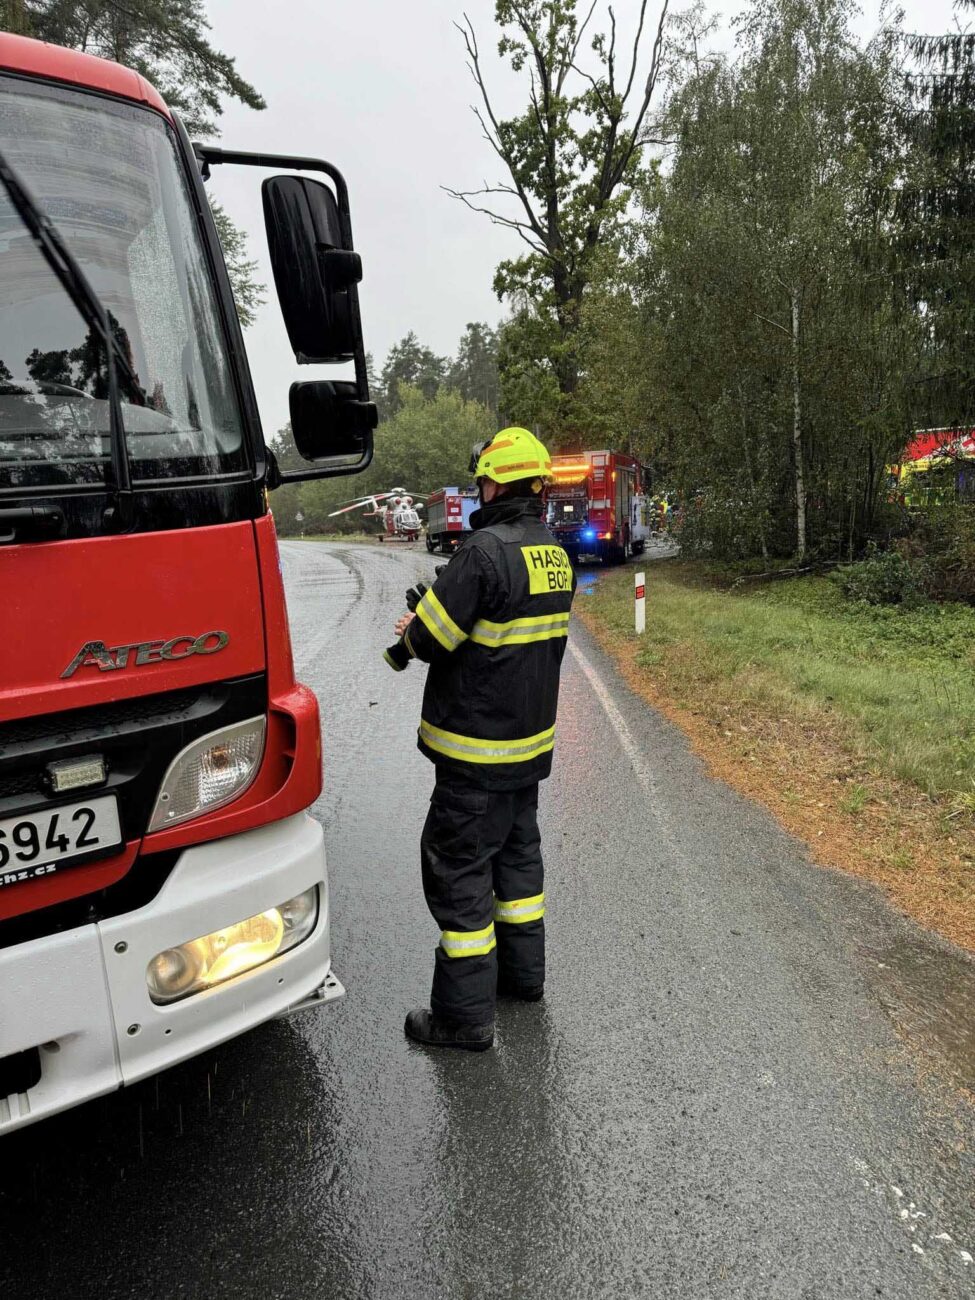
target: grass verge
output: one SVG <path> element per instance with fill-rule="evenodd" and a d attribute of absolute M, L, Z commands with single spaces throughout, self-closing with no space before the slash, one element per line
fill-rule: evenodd
<path fill-rule="evenodd" d="M 975 610 L 963 605 L 875 608 L 850 604 L 829 579 L 805 577 L 756 587 L 730 586 L 722 575 L 685 561 L 666 561 L 647 566 L 647 632 L 638 639 L 633 629 L 633 576 L 629 569 L 583 580 L 575 609 L 606 650 L 615 657 L 631 687 L 683 729 L 718 777 L 771 809 L 786 827 L 809 842 L 817 861 L 879 882 L 902 910 L 961 945 L 975 951 Z"/>

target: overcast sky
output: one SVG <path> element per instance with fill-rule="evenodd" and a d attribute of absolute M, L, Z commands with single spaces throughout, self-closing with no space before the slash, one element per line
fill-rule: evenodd
<path fill-rule="evenodd" d="M 390 346 L 411 330 L 439 353 L 451 354 L 468 320 L 499 321 L 503 310 L 490 289 L 494 266 L 521 246 L 516 237 L 464 208 L 439 187 L 473 188 L 500 175 L 470 111 L 475 89 L 466 68 L 461 38 L 452 24 L 463 16 L 464 0 L 249 0 L 207 0 L 214 44 L 236 59 L 238 69 L 268 100 L 264 113 L 228 104 L 221 123 L 225 147 L 324 157 L 342 169 L 350 186 L 355 243 L 365 262 L 361 298 L 366 344 L 380 366 Z M 248 231 L 269 296 L 246 340 L 267 438 L 288 420 L 287 387 L 296 378 L 326 377 L 326 368 L 296 366 L 280 317 L 267 260 L 260 196 L 261 171 L 217 168 L 210 186 L 236 221 Z M 520 103 L 516 79 L 497 61 L 492 0 L 466 0 L 501 111 L 514 111 Z M 953 22 L 951 0 L 902 0 L 908 30 L 946 31 Z M 615 0 L 620 34 L 634 26 L 639 0 Z M 878 26 L 879 0 L 868 0 L 859 27 L 866 37 Z M 736 13 L 741 4 L 712 5 L 725 16 Z"/>

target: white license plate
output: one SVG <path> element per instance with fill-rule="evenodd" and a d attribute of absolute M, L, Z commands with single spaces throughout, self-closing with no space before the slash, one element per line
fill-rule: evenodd
<path fill-rule="evenodd" d="M 54 873 L 61 864 L 79 856 L 105 853 L 122 845 L 116 797 L 112 794 L 73 804 L 0 819 L 0 888 Z"/>

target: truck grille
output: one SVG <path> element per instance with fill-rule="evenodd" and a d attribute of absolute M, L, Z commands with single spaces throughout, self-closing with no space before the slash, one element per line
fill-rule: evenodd
<path fill-rule="evenodd" d="M 95 738 L 119 730 L 144 727 L 160 720 L 170 720 L 180 716 L 189 716 L 202 695 L 212 692 L 214 688 L 208 687 L 175 691 L 27 718 L 0 724 L 0 753 L 6 753 L 10 746 L 26 746 L 32 742 L 57 743 L 61 741 L 84 738 L 85 732 Z"/>

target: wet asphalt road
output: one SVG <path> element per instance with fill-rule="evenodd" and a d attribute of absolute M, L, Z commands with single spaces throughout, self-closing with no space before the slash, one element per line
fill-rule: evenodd
<path fill-rule="evenodd" d="M 323 702 L 327 789 L 315 811 L 325 824 L 332 882 L 334 963 L 350 992 L 338 1006 L 266 1027 L 147 1083 L 6 1139 L 0 1145 L 0 1296 L 321 1298 L 628 1297 L 829 1300 L 970 1296 L 975 1289 L 974 1112 L 954 1084 L 972 1081 L 973 964 L 894 915 L 870 888 L 816 868 L 768 816 L 707 777 L 678 732 L 633 699 L 577 627 L 565 667 L 556 768 L 542 795 L 542 824 L 548 866 L 549 982 L 544 1004 L 501 1008 L 496 1050 L 481 1056 L 427 1054 L 403 1040 L 403 1012 L 426 1000 L 437 932 L 420 895 L 416 846 L 433 772 L 413 746 L 424 669 L 394 675 L 379 659 L 405 587 L 434 567 L 422 549 L 283 544 L 297 666 Z"/>

